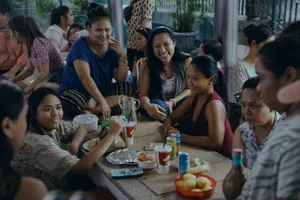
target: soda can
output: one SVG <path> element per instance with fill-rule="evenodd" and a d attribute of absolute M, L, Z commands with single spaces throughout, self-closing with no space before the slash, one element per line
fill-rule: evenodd
<path fill-rule="evenodd" d="M 171 161 L 175 160 L 177 155 L 177 142 L 176 138 L 171 137 L 167 137 L 167 144 L 169 144 L 172 148 L 171 157 Z"/>
<path fill-rule="evenodd" d="M 177 138 L 176 139 L 177 143 L 176 147 L 177 145 L 177 156 L 179 151 L 180 153 L 181 147 L 181 137 L 180 133 L 174 133 L 170 135 L 172 136 L 171 137 Z"/>
<path fill-rule="evenodd" d="M 188 152 L 184 152 L 180 151 L 178 154 L 179 158 L 178 156 L 178 172 L 179 176 L 183 175 L 187 173 L 189 173 L 190 169 L 190 163 L 189 154 Z"/>

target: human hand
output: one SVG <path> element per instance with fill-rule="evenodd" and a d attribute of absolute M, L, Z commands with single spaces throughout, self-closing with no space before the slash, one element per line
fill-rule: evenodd
<path fill-rule="evenodd" d="M 167 116 L 162 112 L 166 112 L 166 110 L 160 106 L 156 104 L 151 104 L 153 103 L 149 104 L 150 105 L 146 107 L 148 108 L 146 109 L 150 117 L 154 119 L 165 120 Z"/>
<path fill-rule="evenodd" d="M 171 127 L 167 129 L 167 135 L 169 136 L 174 133 L 178 133 L 181 132 L 177 129 L 173 127 Z"/>
<path fill-rule="evenodd" d="M 118 118 L 114 119 L 110 121 L 110 125 L 108 129 L 108 131 L 109 129 L 108 134 L 115 136 L 119 135 L 121 133 L 123 126 L 123 120 L 121 118 Z"/>
<path fill-rule="evenodd" d="M 9 71 L 9 72 L 4 73 L 2 76 L 10 80 L 14 78 L 15 76 L 15 74 Z"/>
<path fill-rule="evenodd" d="M 172 113 L 173 112 L 173 108 L 175 105 L 174 106 L 174 101 L 167 101 L 165 102 L 169 109 L 169 112 Z"/>
<path fill-rule="evenodd" d="M 103 116 L 103 120 L 109 118 L 111 113 L 111 110 L 105 99 L 100 103 L 98 104 L 100 104 L 100 108 Z"/>
<path fill-rule="evenodd" d="M 126 57 L 126 55 L 125 51 L 120 42 L 113 38 L 110 39 L 109 48 L 110 48 L 117 52 L 120 57 L 122 57 L 120 56 Z"/>

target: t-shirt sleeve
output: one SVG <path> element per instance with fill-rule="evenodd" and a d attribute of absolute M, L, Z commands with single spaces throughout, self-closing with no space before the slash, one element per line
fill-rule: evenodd
<path fill-rule="evenodd" d="M 285 149 L 284 154 L 280 159 L 278 171 L 277 170 L 278 175 L 277 180 L 276 197 L 282 199 L 297 199 L 298 197 L 300 186 L 300 165 L 299 167 L 300 159 L 300 150 L 299 145 L 300 147 L 300 141 L 295 141 L 297 142 L 293 142 L 293 144 L 289 144 Z"/>
<path fill-rule="evenodd" d="M 68 62 L 72 62 L 72 63 L 76 60 L 80 60 L 85 62 L 88 63 L 89 63 L 89 58 L 88 54 L 87 49 L 88 48 L 84 42 L 84 40 L 83 38 L 79 38 L 73 43 L 69 53 L 68 56 Z"/>
<path fill-rule="evenodd" d="M 153 6 L 153 0 L 143 0 L 143 19 L 147 18 L 148 19 L 152 19 L 152 15 L 153 9 L 152 10 Z"/>
<path fill-rule="evenodd" d="M 50 61 L 49 56 L 49 45 L 47 45 L 46 41 L 42 41 L 39 39 L 35 39 L 33 45 L 33 51 L 35 52 L 36 58 L 38 65 L 39 65 L 51 62 Z"/>
<path fill-rule="evenodd" d="M 53 139 L 47 136 L 46 136 L 41 140 L 40 140 L 35 149 L 35 159 L 36 167 L 43 171 L 48 173 L 52 176 L 58 179 L 60 179 L 64 177 L 69 171 L 78 161 L 79 159 L 75 156 L 70 154 L 69 152 L 62 149 L 55 143 Z"/>

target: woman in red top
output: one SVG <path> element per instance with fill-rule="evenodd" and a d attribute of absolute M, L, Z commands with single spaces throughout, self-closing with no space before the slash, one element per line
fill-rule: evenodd
<path fill-rule="evenodd" d="M 217 151 L 218 152 L 227 157 L 231 158 L 232 143 L 233 135 L 227 116 L 225 105 L 219 94 L 225 98 L 226 93 L 223 86 L 222 74 L 218 70 L 216 61 L 211 56 L 198 56 L 192 61 L 190 66 L 187 71 L 187 83 L 193 94 L 185 100 L 172 114 L 168 116 L 164 123 L 164 127 L 172 132 L 173 126 L 175 124 L 186 117 L 188 117 L 189 123 L 187 124 L 180 123 L 181 140 L 182 142 Z"/>

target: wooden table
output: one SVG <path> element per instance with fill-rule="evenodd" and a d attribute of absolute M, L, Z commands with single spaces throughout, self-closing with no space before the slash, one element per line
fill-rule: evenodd
<path fill-rule="evenodd" d="M 168 175 L 160 175 L 155 170 L 144 170 L 144 174 L 141 178 L 123 179 L 112 179 L 110 175 L 112 169 L 117 169 L 121 167 L 119 166 L 110 164 L 106 160 L 104 156 L 98 162 L 90 171 L 89 176 L 95 184 L 109 190 L 116 199 L 126 200 L 127 199 L 142 200 L 176 199 L 180 200 L 183 199 L 175 191 L 159 195 L 157 195 L 150 189 L 146 186 L 145 182 L 161 183 L 164 181 L 173 182 L 178 172 L 173 168 Z M 192 155 L 194 155 L 209 162 L 212 170 L 206 174 L 212 177 L 218 182 L 213 196 L 211 199 L 225 199 L 221 188 L 222 186 L 222 182 L 232 165 L 232 161 L 216 152 L 203 150 L 198 147 L 182 144 L 182 149 L 188 152 Z M 158 122 L 150 122 L 143 118 L 139 118 L 134 142 L 135 144 L 129 148 L 132 148 L 142 150 L 144 146 L 147 142 L 159 142 L 163 141 L 162 130 L 162 125 Z M 160 184 L 164 187 L 174 187 L 173 185 L 167 184 Z M 122 167 L 129 167 L 127 166 L 121 166 Z"/>

